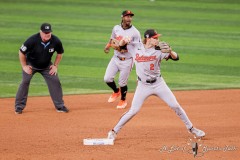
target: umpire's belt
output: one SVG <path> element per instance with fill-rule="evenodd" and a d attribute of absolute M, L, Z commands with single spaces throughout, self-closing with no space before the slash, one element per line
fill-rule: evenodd
<path fill-rule="evenodd" d="M 153 79 L 144 81 L 147 83 L 150 83 L 151 84 L 156 82 L 157 80 L 157 78 Z M 140 77 L 137 78 L 139 79 L 137 80 L 142 81 Z M 161 77 L 161 76 L 162 75 L 158 76 Z"/>
<path fill-rule="evenodd" d="M 118 59 L 122 61 L 125 61 L 126 59 L 126 57 L 121 57 L 117 56 Z"/>

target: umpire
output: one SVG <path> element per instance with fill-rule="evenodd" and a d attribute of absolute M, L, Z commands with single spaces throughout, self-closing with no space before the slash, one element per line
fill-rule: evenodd
<path fill-rule="evenodd" d="M 58 77 L 57 72 L 58 65 L 62 59 L 62 55 L 64 51 L 62 44 L 59 38 L 52 34 L 52 29 L 50 23 L 43 23 L 40 28 L 40 32 L 31 36 L 31 37 L 27 39 L 21 47 L 19 51 L 19 58 L 22 68 L 22 81 L 19 87 L 18 91 L 16 95 L 15 106 L 15 114 L 21 114 L 26 105 L 28 94 L 30 82 L 34 74 L 38 72 L 43 76 L 48 86 L 49 91 L 53 102 L 58 113 L 59 112 L 63 112 L 67 113 L 69 111 L 64 104 L 63 98 L 63 94 L 60 81 Z M 51 58 L 56 50 L 57 54 L 54 63 L 51 62 Z"/>

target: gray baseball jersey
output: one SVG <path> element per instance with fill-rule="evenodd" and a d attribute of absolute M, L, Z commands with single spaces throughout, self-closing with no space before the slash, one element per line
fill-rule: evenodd
<path fill-rule="evenodd" d="M 115 39 L 120 40 L 124 37 L 129 37 L 131 41 L 130 42 L 128 46 L 128 49 L 130 46 L 130 50 L 133 46 L 134 48 L 134 45 L 139 43 L 140 41 L 141 43 L 141 37 L 140 33 L 133 25 L 129 28 L 127 29 L 123 29 L 121 25 L 122 24 L 114 26 L 112 31 L 111 38 L 111 39 Z M 132 56 L 129 52 L 123 53 L 120 52 L 116 50 L 114 50 L 114 55 L 117 56 L 128 58 L 131 58 Z"/>
<path fill-rule="evenodd" d="M 133 51 L 131 52 L 135 54 L 134 57 L 136 68 L 136 72 L 138 76 L 141 80 L 142 82 L 146 82 L 148 80 L 153 80 L 157 78 L 161 75 L 160 68 L 161 64 L 161 60 L 170 58 L 168 53 L 163 53 L 159 50 L 155 50 L 155 48 L 145 49 L 142 44 L 140 48 L 139 46 L 137 49 L 137 51 Z"/>

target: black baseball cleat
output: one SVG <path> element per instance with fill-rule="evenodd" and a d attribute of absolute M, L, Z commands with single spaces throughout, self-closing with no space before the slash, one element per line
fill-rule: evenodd
<path fill-rule="evenodd" d="M 18 114 L 22 114 L 22 110 L 24 109 L 18 107 L 18 108 L 15 109 L 15 113 Z"/>
<path fill-rule="evenodd" d="M 61 112 L 68 113 L 69 111 L 69 109 L 64 106 L 62 108 L 58 108 L 57 111 L 57 112 Z"/>

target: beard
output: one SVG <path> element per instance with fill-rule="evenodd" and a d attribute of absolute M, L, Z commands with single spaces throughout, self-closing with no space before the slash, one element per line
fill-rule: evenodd
<path fill-rule="evenodd" d="M 126 26 L 130 27 L 131 25 L 131 21 L 126 21 L 125 24 Z"/>

